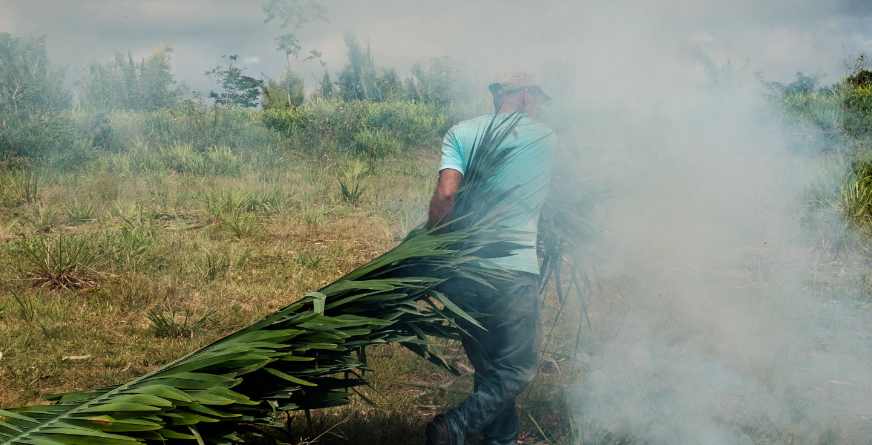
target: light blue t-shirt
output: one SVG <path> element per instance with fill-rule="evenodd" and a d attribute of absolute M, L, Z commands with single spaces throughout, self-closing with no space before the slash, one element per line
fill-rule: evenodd
<path fill-rule="evenodd" d="M 505 269 L 539 274 L 539 270 L 535 247 L 539 214 L 549 187 L 556 149 L 555 144 L 556 138 L 550 128 L 526 115 L 521 115 L 518 124 L 498 149 L 518 147 L 515 153 L 488 182 L 486 187 L 506 190 L 518 186 L 506 200 L 512 202 L 507 212 L 519 214 L 504 221 L 505 229 L 524 232 L 513 236 L 517 242 L 525 247 L 514 250 L 513 255 L 490 260 Z M 452 169 L 464 174 L 475 142 L 493 120 L 494 115 L 485 115 L 456 124 L 448 131 L 443 141 L 440 171 L 444 169 Z M 504 114 L 497 117 L 497 122 L 508 116 Z"/>

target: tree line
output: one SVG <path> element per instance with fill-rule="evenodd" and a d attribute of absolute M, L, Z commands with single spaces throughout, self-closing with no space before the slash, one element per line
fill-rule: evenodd
<path fill-rule="evenodd" d="M 34 32 L 22 37 L 0 32 L 0 113 L 43 113 L 79 107 L 86 110 L 109 112 L 117 110 L 148 111 L 171 108 L 184 101 L 203 100 L 202 94 L 190 91 L 187 86 L 176 82 L 171 65 L 172 47 L 161 43 L 148 56 L 135 60 L 130 52 L 117 54 L 108 62 L 91 62 L 82 70 L 71 91 L 64 86 L 66 69 L 53 67 L 48 59 L 45 32 Z M 415 64 L 410 73 L 403 78 L 395 69 L 376 65 L 369 43 L 360 43 L 352 33 L 345 35 L 348 62 L 333 77 L 326 68 L 320 82 L 308 91 L 301 75 L 288 67 L 276 78 L 264 76 L 259 78 L 248 74 L 237 55 L 223 55 L 223 63 L 204 73 L 216 86 L 205 95 L 217 107 L 234 107 L 254 109 L 292 109 L 307 100 L 320 99 L 376 102 L 402 100 L 421 102 L 445 108 L 453 102 L 467 100 L 473 96 L 475 90 L 466 78 L 463 64 L 446 56 Z"/>

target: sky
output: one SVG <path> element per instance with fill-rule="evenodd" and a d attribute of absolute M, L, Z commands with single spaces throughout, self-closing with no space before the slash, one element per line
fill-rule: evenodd
<path fill-rule="evenodd" d="M 682 45 L 698 46 L 719 65 L 728 61 L 750 73 L 763 72 L 769 80 L 791 81 L 795 72 L 828 74 L 824 81 L 836 82 L 845 72 L 845 60 L 872 48 L 872 2 L 861 0 L 740 0 L 728 2 L 709 0 L 660 0 L 645 2 L 634 0 L 590 1 L 550 0 L 405 1 L 401 2 L 326 0 L 329 22 L 309 23 L 297 32 L 305 52 L 319 50 L 332 75 L 345 63 L 344 33 L 352 30 L 362 42 L 369 40 L 377 65 L 395 67 L 402 75 L 416 62 L 448 54 L 468 64 L 482 83 L 507 66 L 525 66 L 541 72 L 551 61 L 573 59 L 584 72 L 608 67 L 594 65 L 602 56 L 589 57 L 600 48 L 634 54 L 639 50 L 667 53 Z M 278 77 L 287 61 L 273 39 L 282 32 L 275 23 L 265 24 L 260 1 L 220 0 L 0 0 L 0 31 L 19 36 L 38 29 L 47 32 L 49 57 L 56 67 L 67 66 L 67 80 L 72 83 L 89 61 L 110 62 L 116 53 L 130 52 L 138 59 L 163 42 L 173 47 L 172 62 L 177 81 L 197 90 L 207 90 L 212 86 L 203 73 L 223 63 L 222 55 L 238 54 L 249 75 Z M 305 76 L 311 87 L 324 73 L 319 63 L 311 62 L 290 64 Z"/>

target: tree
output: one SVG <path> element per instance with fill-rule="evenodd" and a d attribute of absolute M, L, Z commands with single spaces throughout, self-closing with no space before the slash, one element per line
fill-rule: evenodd
<path fill-rule="evenodd" d="M 379 100 L 385 101 L 402 99 L 404 95 L 403 85 L 399 75 L 394 68 L 377 68 L 378 74 L 375 80 L 375 85 L 379 95 Z"/>
<path fill-rule="evenodd" d="M 764 85 L 768 89 L 770 93 L 781 99 L 786 96 L 807 94 L 813 92 L 817 89 L 819 81 L 826 76 L 822 74 L 806 75 L 801 72 L 796 72 L 796 80 L 786 85 L 779 82 L 767 82 L 760 76 L 757 77 Z"/>
<path fill-rule="evenodd" d="M 34 32 L 23 38 L 12 37 L 9 33 L 0 33 L 0 110 L 23 111 L 37 110 L 42 111 L 69 107 L 72 97 L 62 86 L 64 74 L 63 70 L 53 71 L 49 64 L 45 47 L 46 35 L 41 32 Z"/>
<path fill-rule="evenodd" d="M 345 35 L 345 42 L 348 49 L 348 61 L 336 77 L 340 96 L 344 101 L 365 100 L 377 102 L 403 98 L 405 94 L 402 82 L 398 73 L 392 68 L 376 67 L 369 43 L 364 46 L 360 45 L 352 32 Z M 328 76 L 322 83 L 322 89 L 325 81 L 330 81 Z"/>
<path fill-rule="evenodd" d="M 261 103 L 264 109 L 286 109 L 296 107 L 303 103 L 305 95 L 305 86 L 303 78 L 298 74 L 290 69 L 290 67 L 286 67 L 282 75 L 278 81 L 270 77 L 265 84 L 261 83 L 262 92 Z"/>
<path fill-rule="evenodd" d="M 334 85 L 327 70 L 325 70 L 324 75 L 320 83 L 317 91 L 317 95 L 323 98 L 329 99 L 334 96 Z"/>
<path fill-rule="evenodd" d="M 146 111 L 169 107 L 175 104 L 180 94 L 178 89 L 172 86 L 176 84 L 171 69 L 170 54 L 173 50 L 167 45 L 162 43 L 156 47 L 150 55 L 136 63 L 129 51 L 126 57 L 120 53 L 116 54 L 114 61 L 104 65 L 97 62 L 89 64 L 87 71 L 77 83 L 80 89 L 82 106 L 102 110 L 125 109 L 129 110 Z"/>
<path fill-rule="evenodd" d="M 451 102 L 467 99 L 475 96 L 475 88 L 465 74 L 465 67 L 459 62 L 448 56 L 432 58 L 426 66 L 420 62 L 416 63 L 412 69 L 412 75 L 406 81 L 407 96 L 411 99 L 433 104 L 441 108 L 447 107 Z"/>
<path fill-rule="evenodd" d="M 175 102 L 178 96 L 177 91 L 170 88 L 170 86 L 175 84 L 171 71 L 170 58 L 169 54 L 173 51 L 170 47 L 165 44 L 160 44 L 152 53 L 148 58 L 143 60 L 140 65 L 140 71 L 139 84 L 143 102 L 147 109 L 156 109 L 170 106 Z"/>
<path fill-rule="evenodd" d="M 347 33 L 344 38 L 348 51 L 348 62 L 338 74 L 338 81 L 339 91 L 342 99 L 347 101 L 358 100 L 377 100 L 377 89 L 375 83 L 376 72 L 369 44 L 364 48 L 357 41 L 354 33 Z"/>
<path fill-rule="evenodd" d="M 289 59 L 298 57 L 301 47 L 295 32 L 305 24 L 315 20 L 327 21 L 327 14 L 328 8 L 315 0 L 268 0 L 261 8 L 267 17 L 263 23 L 268 23 L 275 19 L 279 20 L 279 27 L 283 29 L 291 28 L 289 32 L 284 33 L 276 38 L 278 45 L 277 50 L 284 51 Z M 302 61 L 320 58 L 322 53 L 312 50 L 309 56 Z M 325 62 L 320 61 L 323 67 Z"/>
<path fill-rule="evenodd" d="M 223 58 L 227 64 L 226 68 L 221 67 L 220 65 L 204 73 L 219 85 L 219 91 L 210 91 L 207 97 L 215 100 L 216 106 L 223 107 L 238 106 L 246 108 L 253 108 L 257 106 L 261 90 L 261 82 L 249 76 L 244 75 L 244 68 L 237 67 L 238 55 L 225 56 L 224 54 Z"/>

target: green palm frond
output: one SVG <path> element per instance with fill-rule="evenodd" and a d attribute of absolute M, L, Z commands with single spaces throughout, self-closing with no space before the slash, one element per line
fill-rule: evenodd
<path fill-rule="evenodd" d="M 353 387 L 366 383 L 361 374 L 366 370 L 365 347 L 385 343 L 399 343 L 441 367 L 454 371 L 433 343 L 432 338 L 458 338 L 459 329 L 452 321 L 459 317 L 475 323 L 474 318 L 457 307 L 440 292 L 440 285 L 460 269 L 465 276 L 487 284 L 513 279 L 507 271 L 487 266 L 487 259 L 506 255 L 515 246 L 510 235 L 494 230 L 507 215 L 505 204 L 500 204 L 512 191 L 485 189 L 484 184 L 517 147 L 497 149 L 518 122 L 518 116 L 493 121 L 478 141 L 457 200 L 451 232 L 441 233 L 421 227 L 412 231 L 397 247 L 325 287 L 243 329 L 148 374 L 113 387 L 46 397 L 55 404 L 0 410 L 0 445 L 130 444 L 185 439 L 200 443 L 227 444 L 239 441 L 237 433 L 248 425 L 275 425 L 277 411 L 322 408 L 347 404 Z"/>

